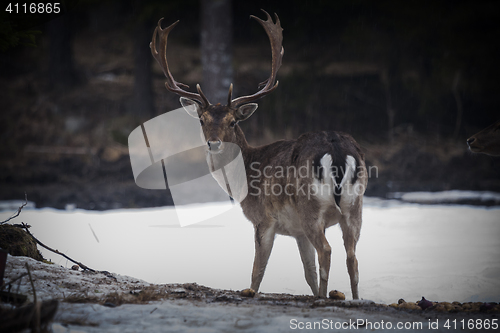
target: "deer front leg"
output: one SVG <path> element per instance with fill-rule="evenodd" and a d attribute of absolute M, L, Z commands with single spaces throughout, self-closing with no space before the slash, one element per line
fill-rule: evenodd
<path fill-rule="evenodd" d="M 275 235 L 274 227 L 269 225 L 265 226 L 264 223 L 255 226 L 255 254 L 252 275 L 251 289 L 257 292 L 259 288 L 262 281 L 269 257 L 273 246 Z"/>
<path fill-rule="evenodd" d="M 319 293 L 318 288 L 318 284 L 316 268 L 315 261 L 315 251 L 314 247 L 310 241 L 304 236 L 300 236 L 296 238 L 296 239 L 304 269 L 305 276 L 306 280 L 312 291 L 314 296 L 318 296 Z"/>

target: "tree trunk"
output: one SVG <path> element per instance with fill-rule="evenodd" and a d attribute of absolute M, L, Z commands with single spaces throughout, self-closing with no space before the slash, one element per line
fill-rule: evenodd
<path fill-rule="evenodd" d="M 460 82 L 461 76 L 461 72 L 458 70 L 455 75 L 452 85 L 452 90 L 455 100 L 457 108 L 457 115 L 455 125 L 454 134 L 454 138 L 457 139 L 460 131 L 463 113 L 463 107 L 458 88 Z"/>
<path fill-rule="evenodd" d="M 392 145 L 394 142 L 394 124 L 395 112 L 392 101 L 392 96 L 391 92 L 392 90 L 391 77 L 388 70 L 384 70 L 381 74 L 381 81 L 383 85 L 385 94 L 386 105 L 386 109 L 388 124 L 388 132 L 387 134 L 389 143 Z"/>
<path fill-rule="evenodd" d="M 152 86 L 152 76 L 151 69 L 152 57 L 149 45 L 152 35 L 151 26 L 150 22 L 145 22 L 139 21 L 136 25 L 134 33 L 134 79 L 133 102 L 132 104 L 133 108 L 132 113 L 142 118 L 147 119 L 153 118 L 155 114 L 154 107 L 154 96 Z"/>
<path fill-rule="evenodd" d="M 201 0 L 201 57 L 203 69 L 203 76 L 202 87 L 203 91 L 211 103 L 215 104 L 219 103 L 223 104 L 227 103 L 228 90 L 231 83 L 233 74 L 232 65 L 232 19 L 231 0 Z"/>
<path fill-rule="evenodd" d="M 50 42 L 49 45 L 49 80 L 50 86 L 54 89 L 66 89 L 74 86 L 78 84 L 78 79 L 74 64 L 72 49 L 72 13 L 68 13 L 48 22 L 48 30 Z"/>

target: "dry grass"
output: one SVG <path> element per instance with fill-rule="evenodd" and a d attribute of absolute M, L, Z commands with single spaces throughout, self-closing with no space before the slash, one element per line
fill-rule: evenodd
<path fill-rule="evenodd" d="M 143 288 L 139 290 L 132 290 L 127 293 L 114 292 L 100 296 L 93 295 L 83 292 L 74 293 L 64 298 L 63 301 L 69 303 L 90 303 L 111 306 L 118 306 L 124 304 L 144 304 L 155 301 L 158 301 L 169 298 L 178 298 L 175 293 L 169 293 L 169 287 L 165 285 L 166 286 L 152 286 Z"/>

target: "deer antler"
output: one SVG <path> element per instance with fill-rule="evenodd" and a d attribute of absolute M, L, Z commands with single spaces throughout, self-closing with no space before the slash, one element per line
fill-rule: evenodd
<path fill-rule="evenodd" d="M 169 69 L 166 55 L 167 41 L 169 33 L 179 21 L 175 22 L 165 29 L 160 28 L 163 18 L 159 20 L 158 25 L 155 30 L 150 45 L 151 53 L 161 67 L 167 79 L 165 85 L 168 90 L 180 96 L 186 97 L 197 101 L 201 103 L 203 108 L 210 105 L 209 101 L 203 93 L 199 84 L 196 85 L 198 93 L 193 93 L 182 89 L 181 87 L 186 88 L 190 87 L 180 82 L 175 81 Z M 160 39 L 159 53 L 156 48 L 156 41 L 158 34 Z"/>
<path fill-rule="evenodd" d="M 284 49 L 282 46 L 282 38 L 283 40 L 282 31 L 283 31 L 278 17 L 275 13 L 276 23 L 274 23 L 270 15 L 266 11 L 262 10 L 267 15 L 267 20 L 265 21 L 255 16 L 251 15 L 250 17 L 258 21 L 264 28 L 269 38 L 272 51 L 272 65 L 270 77 L 265 81 L 259 84 L 258 88 L 265 86 L 259 91 L 252 95 L 244 96 L 231 100 L 232 91 L 231 86 L 228 98 L 228 106 L 235 108 L 239 106 L 261 98 L 272 92 L 278 85 L 278 81 L 276 81 L 277 73 L 282 63 L 282 58 L 284 53 Z"/>

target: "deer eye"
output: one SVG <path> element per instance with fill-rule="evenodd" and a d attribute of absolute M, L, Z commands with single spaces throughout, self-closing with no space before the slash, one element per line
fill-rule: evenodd
<path fill-rule="evenodd" d="M 230 127 L 233 128 L 235 127 L 236 123 L 237 122 L 233 120 L 230 124 Z"/>

